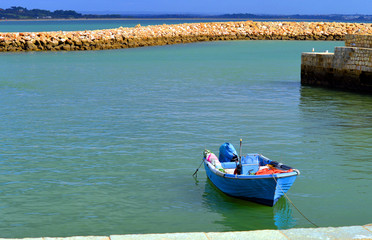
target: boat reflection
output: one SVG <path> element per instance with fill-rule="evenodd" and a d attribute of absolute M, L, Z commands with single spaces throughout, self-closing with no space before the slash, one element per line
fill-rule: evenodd
<path fill-rule="evenodd" d="M 292 216 L 292 208 L 286 198 L 282 197 L 277 203 L 274 207 L 274 222 L 278 229 L 285 229 L 292 228 L 296 226 L 296 221 Z"/>
<path fill-rule="evenodd" d="M 224 218 L 215 221 L 215 224 L 221 224 L 226 231 L 241 231 L 265 229 L 286 229 L 294 227 L 296 225 L 296 221 L 292 216 L 292 211 L 291 207 L 285 198 L 281 198 L 274 207 L 270 207 L 252 202 L 231 197 L 223 193 L 217 188 L 213 184 L 209 179 L 205 183 L 205 190 L 203 196 L 203 205 L 212 211 L 221 214 Z"/>

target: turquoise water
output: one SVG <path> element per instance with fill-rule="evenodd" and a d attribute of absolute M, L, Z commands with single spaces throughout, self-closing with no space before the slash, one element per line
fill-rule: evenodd
<path fill-rule="evenodd" d="M 200 169 L 197 181 L 191 176 L 201 162 L 202 151 L 207 148 L 217 153 L 220 145 L 226 141 L 238 146 L 239 139 L 243 137 L 243 153 L 258 152 L 299 169 L 301 173 L 288 193 L 289 197 L 306 216 L 319 226 L 335 226 L 371 224 L 371 198 L 372 96 L 300 86 L 300 53 L 314 48 L 318 51 L 333 50 L 335 46 L 342 46 L 343 42 L 281 41 L 228 41 L 117 50 L 78 52 L 0 53 L 0 211 L 0 237 L 23 237 L 97 235 L 140 233 L 232 231 L 263 229 L 283 229 L 293 227 L 313 227 L 283 198 L 273 208 L 232 198 L 221 193 L 207 180 L 204 170 Z"/>
<path fill-rule="evenodd" d="M 142 26 L 154 25 L 171 24 L 193 23 L 202 22 L 218 22 L 241 21 L 247 21 L 247 19 L 119 19 L 97 20 L 58 20 L 16 21 L 9 21 L 0 19 L 0 32 L 36 32 L 59 31 L 81 31 L 88 30 L 109 29 L 123 27 L 133 27 L 139 24 Z M 273 19 L 274 20 L 257 20 L 260 21 L 282 21 Z M 288 21 L 294 21 L 292 20 L 285 20 Z M 352 21 L 355 22 L 361 22 L 359 21 Z M 313 20 L 316 21 L 321 21 L 319 20 Z"/>
<path fill-rule="evenodd" d="M 197 19 L 172 20 L 166 19 L 157 19 L 153 20 L 139 19 L 127 20 L 129 19 L 116 19 L 114 20 L 68 20 L 70 21 L 62 20 L 32 21 L 0 21 L 0 32 L 35 32 L 58 31 L 81 31 L 88 30 L 109 29 L 123 27 L 133 27 L 139 24 L 142 26 L 154 25 L 171 24 L 193 23 L 202 22 L 212 22 L 219 21 L 217 22 L 234 21 L 246 21 L 237 19 L 231 20 L 227 19 L 225 20 L 203 19 L 205 20 Z"/>

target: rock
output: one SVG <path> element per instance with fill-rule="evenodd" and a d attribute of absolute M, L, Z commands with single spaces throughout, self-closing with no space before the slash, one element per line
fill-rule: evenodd
<path fill-rule="evenodd" d="M 36 45 L 30 40 L 31 41 L 26 41 L 26 49 L 24 50 L 29 50 L 33 51 L 38 49 Z"/>
<path fill-rule="evenodd" d="M 143 26 L 139 24 L 132 28 L 123 28 L 89 31 L 32 33 L 0 33 L 0 46 L 3 46 L 0 51 L 4 51 L 9 46 L 17 46 L 16 51 L 17 49 L 30 51 L 39 49 L 50 50 L 68 49 L 73 50 L 106 49 L 148 46 L 183 43 L 199 41 L 234 40 L 250 39 L 255 40 L 263 40 L 267 39 L 278 40 L 343 40 L 346 33 L 372 34 L 372 24 L 366 23 L 362 24 L 356 23 L 299 22 L 261 22 L 245 21 L 247 22 L 199 23 L 190 23 L 171 25 Z"/>
<path fill-rule="evenodd" d="M 71 50 L 71 46 L 67 44 L 61 46 L 61 50 L 70 51 Z"/>

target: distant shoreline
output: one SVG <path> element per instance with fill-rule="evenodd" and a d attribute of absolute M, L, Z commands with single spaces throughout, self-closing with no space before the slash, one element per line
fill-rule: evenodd
<path fill-rule="evenodd" d="M 372 22 L 372 14 L 305 14 L 266 14 L 242 13 L 228 13 L 214 14 L 200 13 L 196 14 L 190 13 L 130 13 L 103 13 L 99 14 L 95 13 L 80 13 L 73 10 L 57 10 L 53 11 L 40 9 L 29 9 L 19 6 L 13 6 L 6 9 L 0 9 L 0 19 L 6 20 L 37 21 L 45 21 L 62 19 L 63 20 L 126 20 L 148 20 L 157 19 L 155 20 L 166 19 L 173 20 L 177 19 L 182 20 L 190 19 L 209 20 L 221 20 L 225 21 L 229 19 L 233 19 L 236 21 L 243 20 L 276 21 L 280 20 L 291 21 L 308 21 L 315 22 L 324 21 L 331 22 L 335 21 L 340 22 Z"/>
<path fill-rule="evenodd" d="M 45 21 L 92 21 L 97 20 L 101 21 L 118 20 L 125 20 L 123 21 L 132 20 L 175 20 L 195 20 L 222 21 L 226 22 L 228 21 L 232 22 L 245 21 L 271 21 L 276 22 L 280 21 L 297 22 L 337 22 L 360 23 L 356 21 L 337 21 L 326 19 L 297 19 L 279 18 L 275 19 L 269 18 L 265 19 L 261 18 L 208 18 L 78 18 L 74 19 L 66 18 L 57 18 L 55 19 L 0 19 L 0 23 L 3 22 L 16 22 Z M 372 22 L 359 22 L 362 23 L 372 23 Z"/>

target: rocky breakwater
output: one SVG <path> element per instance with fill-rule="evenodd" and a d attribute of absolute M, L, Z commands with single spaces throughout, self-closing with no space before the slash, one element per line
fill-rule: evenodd
<path fill-rule="evenodd" d="M 344 40 L 345 34 L 372 34 L 372 24 L 368 23 L 347 23 L 313 22 L 263 22 L 243 21 L 241 22 L 189 23 L 173 25 L 138 26 L 131 28 L 123 28 L 100 30 L 64 32 L 66 31 L 50 32 L 32 32 L 10 33 L 0 33 L 0 51 L 5 52 L 26 51 L 93 50 L 127 48 L 184 43 L 203 41 L 232 40 Z"/>

